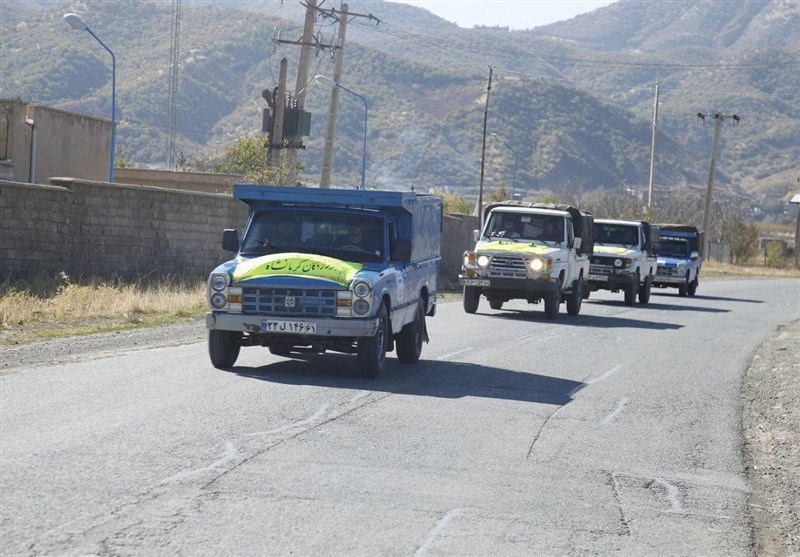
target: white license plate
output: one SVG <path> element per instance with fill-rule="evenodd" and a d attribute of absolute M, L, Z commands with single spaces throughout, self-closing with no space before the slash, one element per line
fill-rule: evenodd
<path fill-rule="evenodd" d="M 477 286 L 486 287 L 490 286 L 490 281 L 486 279 L 476 279 L 466 278 L 461 280 L 461 283 L 466 286 Z"/>
<path fill-rule="evenodd" d="M 604 281 L 602 282 L 608 281 L 608 276 L 606 275 L 589 274 L 588 277 L 589 280 L 598 281 Z"/>
<path fill-rule="evenodd" d="M 262 320 L 261 325 L 262 332 L 296 334 L 307 334 L 312 335 L 316 334 L 316 323 L 312 322 L 293 321 L 273 320 Z"/>

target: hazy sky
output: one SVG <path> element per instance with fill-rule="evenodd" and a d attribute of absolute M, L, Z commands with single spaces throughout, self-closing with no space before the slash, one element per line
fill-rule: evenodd
<path fill-rule="evenodd" d="M 506 26 L 512 29 L 521 29 L 532 28 L 550 23 L 567 19 L 612 3 L 613 0 L 495 0 L 391 0 L 421 7 L 443 18 L 456 23 L 460 26 L 470 28 L 475 25 Z"/>

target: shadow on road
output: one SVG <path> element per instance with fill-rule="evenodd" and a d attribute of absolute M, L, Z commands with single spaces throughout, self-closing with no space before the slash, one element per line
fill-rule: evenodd
<path fill-rule="evenodd" d="M 320 387 L 370 390 L 371 391 L 452 399 L 467 397 L 480 397 L 558 405 L 565 405 L 572 400 L 570 395 L 584 387 L 585 383 L 556 377 L 515 371 L 463 362 L 428 360 L 421 360 L 411 366 L 402 364 L 388 355 L 385 372 L 378 379 L 366 379 L 357 376 L 356 360 L 354 356 L 335 354 L 318 355 L 310 354 L 296 354 L 292 358 L 258 367 L 235 366 L 228 371 L 243 377 L 290 385 L 311 385 Z"/>
<path fill-rule="evenodd" d="M 693 300 L 726 301 L 748 303 L 755 303 L 760 304 L 765 302 L 762 300 L 724 297 L 703 295 L 698 294 L 693 297 L 685 298 L 688 300 Z M 680 297 L 676 290 L 674 293 L 653 291 L 652 294 L 662 296 L 669 296 L 677 298 Z"/>
<path fill-rule="evenodd" d="M 645 305 L 637 304 L 637 307 L 648 309 L 674 311 L 706 312 L 709 313 L 727 313 L 731 311 L 730 309 L 713 308 L 704 306 L 686 305 L 674 305 L 663 303 L 653 303 L 651 297 L 651 301 Z"/>
<path fill-rule="evenodd" d="M 601 320 L 603 328 L 629 328 L 663 330 L 673 330 L 683 328 L 683 324 L 669 323 L 661 323 L 624 317 L 596 315 L 571 316 L 567 314 L 561 314 L 554 320 L 546 319 L 541 312 L 509 309 L 510 310 L 500 310 L 500 313 L 484 313 L 478 312 L 477 314 L 504 319 L 523 321 L 539 321 L 556 325 L 583 326 L 595 327 L 597 322 Z M 625 305 L 621 301 L 619 305 Z"/>

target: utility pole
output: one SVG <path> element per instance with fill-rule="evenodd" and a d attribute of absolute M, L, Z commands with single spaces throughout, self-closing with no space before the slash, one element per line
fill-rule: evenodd
<path fill-rule="evenodd" d="M 724 115 L 718 112 L 713 114 L 707 113 L 697 113 L 697 117 L 701 119 L 705 122 L 705 117 L 712 117 L 715 121 L 715 127 L 710 164 L 705 203 L 703 222 L 703 231 L 706 237 L 706 246 L 703 246 L 703 256 L 708 258 L 710 254 L 708 248 L 711 242 L 710 225 L 710 214 L 712 191 L 714 178 L 716 158 L 718 149 L 719 135 L 722 122 L 726 119 L 733 119 L 737 125 L 741 118 L 737 115 Z"/>
<path fill-rule="evenodd" d="M 658 114 L 659 98 L 659 89 L 660 83 L 656 80 L 655 93 L 653 116 L 651 148 L 649 181 L 648 196 L 648 208 L 651 208 L 652 204 L 654 181 L 655 148 L 656 140 L 656 134 Z"/>
<path fill-rule="evenodd" d="M 488 116 L 489 99 L 490 95 L 493 70 L 493 66 L 489 66 L 489 75 L 485 107 L 483 127 L 482 148 L 482 152 L 480 172 L 480 179 L 478 201 L 477 210 L 478 208 L 479 228 L 482 229 L 483 223 L 483 212 L 482 208 L 483 190 L 485 163 L 486 139 Z"/>
<path fill-rule="evenodd" d="M 320 188 L 330 188 L 330 181 L 333 154 L 334 138 L 336 125 L 339 91 L 339 87 L 332 87 L 330 103 L 327 124 Z M 342 4 L 341 9 L 341 15 L 339 21 L 339 40 L 337 56 L 335 61 L 333 79 L 338 84 L 341 78 L 344 55 L 344 46 L 348 13 L 348 4 Z"/>

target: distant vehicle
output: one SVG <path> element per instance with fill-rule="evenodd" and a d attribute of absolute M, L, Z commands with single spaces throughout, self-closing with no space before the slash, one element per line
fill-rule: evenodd
<path fill-rule="evenodd" d="M 660 251 L 658 259 L 657 273 L 653 285 L 660 288 L 676 287 L 680 296 L 695 296 L 698 285 L 702 262 L 699 251 L 703 243 L 703 234 L 693 226 L 678 224 L 660 224 Z"/>
<path fill-rule="evenodd" d="M 217 267 L 208 278 L 208 298 L 210 309 L 206 316 L 211 364 L 222 369 L 234 365 L 242 346 L 266 346 L 274 354 L 287 356 L 294 352 L 323 353 L 327 350 L 356 354 L 361 374 L 375 378 L 383 370 L 387 352 L 396 348 L 399 361 L 411 364 L 419 359 L 423 343 L 428 341 L 425 317 L 435 314 L 442 224 L 442 202 L 439 197 L 406 192 L 316 189 L 236 184 L 233 196 L 249 205 L 249 216 L 241 243 L 236 229 L 223 231 L 223 249 L 237 253 L 237 257 Z"/>
<path fill-rule="evenodd" d="M 465 252 L 459 281 L 463 286 L 463 309 L 468 313 L 476 313 L 482 295 L 487 298 L 492 309 L 501 309 L 504 303 L 512 299 L 522 299 L 535 304 L 543 301 L 546 318 L 553 319 L 557 316 L 560 303 L 565 300 L 569 315 L 578 315 L 582 306 L 584 281 L 589 269 L 589 256 L 592 252 L 592 215 L 567 205 L 540 204 L 517 201 L 507 201 L 488 206 L 485 211 L 485 225 L 482 231 L 474 230 L 475 250 Z"/>
<path fill-rule="evenodd" d="M 644 221 L 633 221 L 598 219 L 594 221 L 594 248 L 588 278 L 588 288 L 584 295 L 588 298 L 590 291 L 607 290 L 614 292 L 624 291 L 624 303 L 630 307 L 636 302 L 637 294 L 640 304 L 647 304 L 650 298 L 651 288 L 657 271 L 657 256 L 659 248 L 659 228 Z"/>

